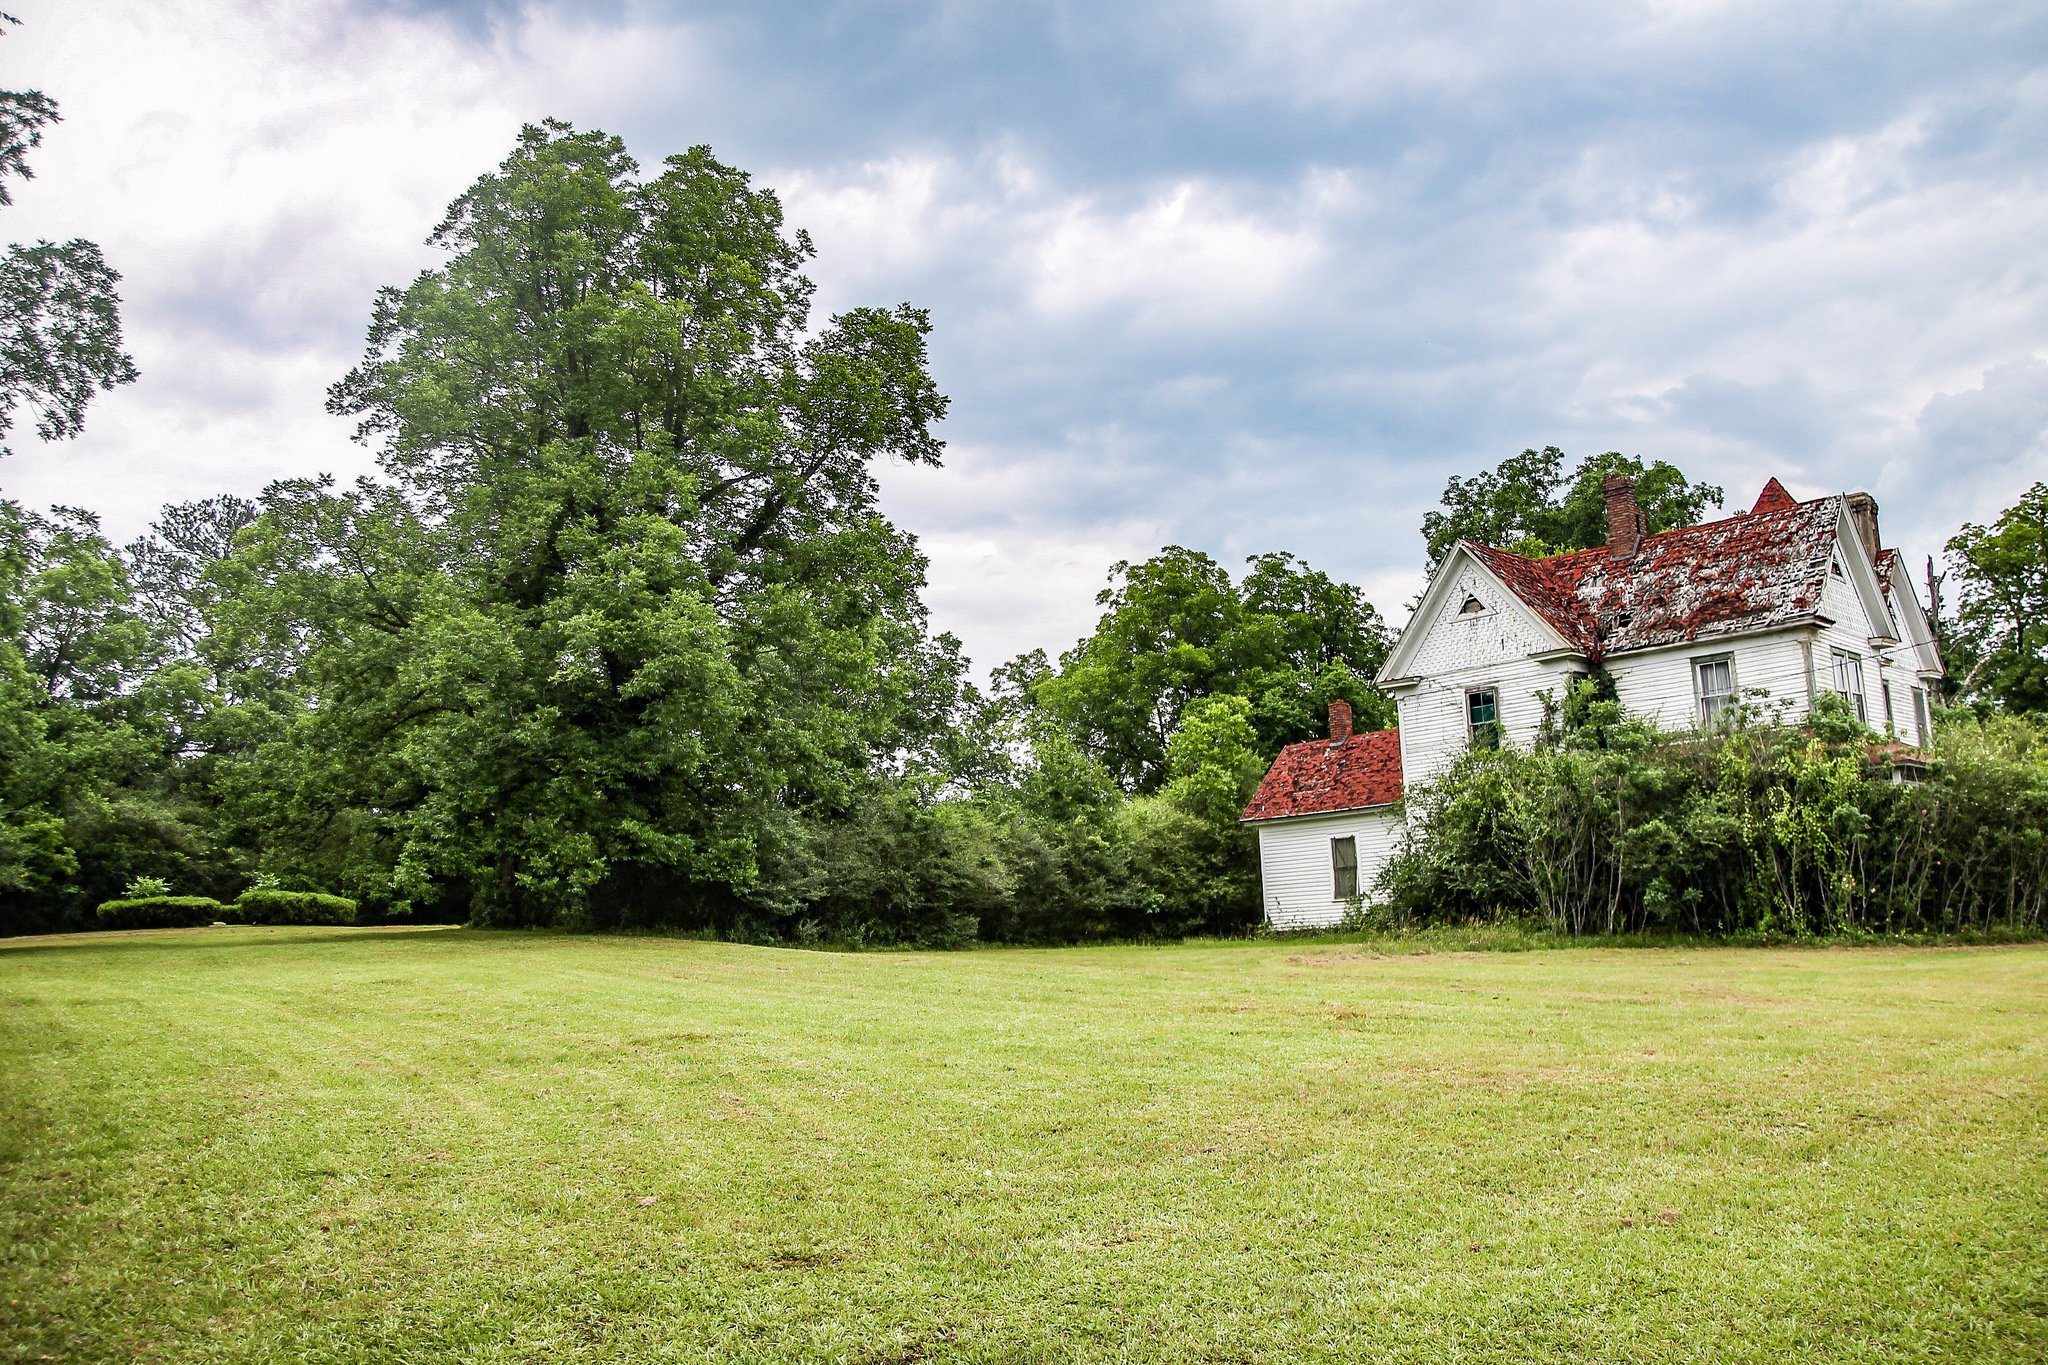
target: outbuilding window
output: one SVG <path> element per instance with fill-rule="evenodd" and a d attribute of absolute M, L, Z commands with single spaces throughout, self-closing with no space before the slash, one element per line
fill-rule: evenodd
<path fill-rule="evenodd" d="M 1466 702 L 1470 740 L 1475 747 L 1498 748 L 1500 740 L 1500 730 L 1497 713 L 1496 694 L 1493 689 L 1473 689 L 1466 692 Z"/>
<path fill-rule="evenodd" d="M 1331 839 L 1331 849 L 1335 899 L 1347 900 L 1358 896 L 1358 870 L 1356 840 L 1352 835 Z"/>
<path fill-rule="evenodd" d="M 1858 719 L 1867 723 L 1869 719 L 1865 693 L 1861 656 L 1837 648 L 1833 653 L 1833 690 L 1851 701 Z"/>
<path fill-rule="evenodd" d="M 1703 725 L 1712 726 L 1733 702 L 1735 694 L 1735 685 L 1732 655 L 1723 655 L 1694 661 L 1694 672 L 1700 719 Z"/>

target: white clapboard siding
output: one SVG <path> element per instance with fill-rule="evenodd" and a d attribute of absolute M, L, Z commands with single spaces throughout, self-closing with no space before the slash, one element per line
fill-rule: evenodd
<path fill-rule="evenodd" d="M 1427 633 L 1409 668 L 1424 681 L 1396 692 L 1405 780 L 1411 785 L 1435 777 L 1468 747 L 1470 737 L 1466 705 L 1467 691 L 1482 688 L 1494 690 L 1499 723 L 1506 741 L 1526 747 L 1534 742 L 1544 719 L 1543 692 L 1561 696 L 1569 665 L 1562 662 L 1540 662 L 1530 656 L 1553 651 L 1558 637 L 1494 577 L 1469 561 L 1462 561 L 1432 620 L 1421 624 Z M 1467 614 L 1463 609 L 1469 600 L 1479 601 L 1482 609 Z"/>
<path fill-rule="evenodd" d="M 1336 898 L 1331 840 L 1346 836 L 1356 838 L 1359 889 L 1369 895 L 1376 877 L 1397 848 L 1403 824 L 1399 805 L 1356 811 L 1285 819 L 1258 827 L 1266 920 L 1277 930 L 1334 926 L 1342 920 L 1348 905 Z"/>
<path fill-rule="evenodd" d="M 1808 704 L 1807 654 L 1801 642 L 1811 638 L 1811 629 L 1803 628 L 1766 635 L 1690 642 L 1681 645 L 1622 656 L 1607 661 L 1620 702 L 1630 714 L 1647 718 L 1667 729 L 1685 729 L 1698 723 L 1700 716 L 1694 667 L 1698 661 L 1732 656 L 1735 685 L 1743 699 L 1766 708 L 1781 707 L 1789 717 L 1803 714 Z M 1765 695 L 1759 699 L 1753 692 L 1759 688 Z"/>

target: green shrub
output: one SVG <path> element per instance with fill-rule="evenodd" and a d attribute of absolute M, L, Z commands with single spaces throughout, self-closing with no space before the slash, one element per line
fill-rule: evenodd
<path fill-rule="evenodd" d="M 228 909 L 213 898 L 192 896 L 150 896 L 106 901 L 97 907 L 99 927 L 109 929 L 175 928 L 204 926 L 224 920 Z"/>
<path fill-rule="evenodd" d="M 1557 732 L 1531 750 L 1474 751 L 1435 780 L 1410 789 L 1407 841 L 1379 878 L 1371 899 L 1401 920 L 1422 924 L 1530 919 L 1559 934 L 1671 933 L 1787 936 L 2039 933 L 2048 920 L 2048 733 L 2030 719 L 1951 712 L 1938 716 L 1931 771 L 1921 781 L 1892 781 L 1893 763 L 1844 702 L 1826 695 L 1796 727 L 1742 715 L 1713 732 L 1663 733 L 1606 702 L 1590 704 L 1586 723 Z"/>
<path fill-rule="evenodd" d="M 315 925 L 351 925 L 356 923 L 357 902 L 346 898 L 319 893 L 253 888 L 242 893 L 234 908 L 238 919 L 249 924 Z"/>

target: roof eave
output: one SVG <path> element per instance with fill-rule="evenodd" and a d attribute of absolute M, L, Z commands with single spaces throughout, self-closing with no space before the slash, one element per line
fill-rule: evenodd
<path fill-rule="evenodd" d="M 1249 826 L 1271 825 L 1296 820 L 1303 820 L 1378 810 L 1384 810 L 1401 804 L 1405 796 L 1388 801 L 1309 812 L 1298 812 L 1286 815 L 1253 818 L 1240 816 L 1240 825 Z"/>

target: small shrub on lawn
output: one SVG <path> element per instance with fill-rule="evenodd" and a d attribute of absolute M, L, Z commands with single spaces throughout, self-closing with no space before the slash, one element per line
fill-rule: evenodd
<path fill-rule="evenodd" d="M 274 925 L 351 925 L 356 923 L 357 902 L 346 898 L 318 893 L 255 888 L 242 893 L 234 908 L 236 917 L 244 923 Z"/>
<path fill-rule="evenodd" d="M 227 918 L 227 907 L 209 897 L 159 895 L 108 901 L 97 906 L 98 926 L 105 929 L 133 929 L 195 927 L 212 924 Z"/>

